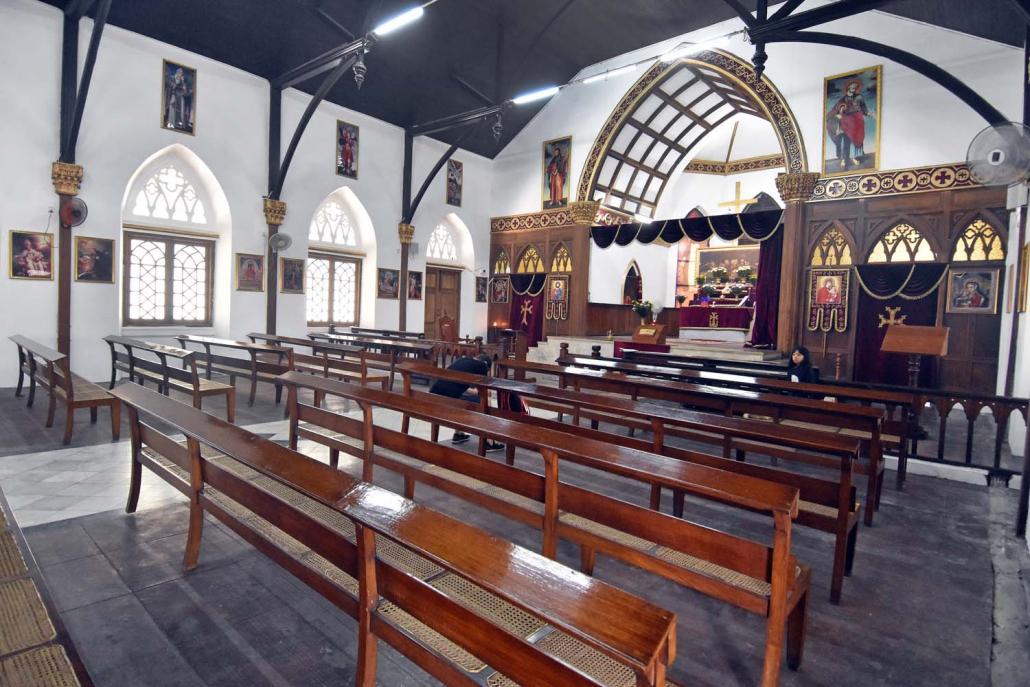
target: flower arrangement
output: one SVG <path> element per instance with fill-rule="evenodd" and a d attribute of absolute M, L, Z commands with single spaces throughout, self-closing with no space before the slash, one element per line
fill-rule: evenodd
<path fill-rule="evenodd" d="M 643 320 L 650 320 L 654 309 L 654 306 L 652 302 L 648 300 L 633 300 L 631 306 L 635 314 Z"/>
<path fill-rule="evenodd" d="M 680 306 L 686 301 L 687 297 L 686 295 L 681 293 L 682 294 L 677 294 L 675 298 L 677 302 Z"/>
<path fill-rule="evenodd" d="M 738 282 L 751 283 L 755 278 L 755 274 L 753 268 L 747 265 L 742 265 L 736 271 L 736 277 Z"/>
<path fill-rule="evenodd" d="M 726 268 L 720 267 L 715 267 L 709 272 L 710 280 L 719 283 L 726 283 L 728 280 L 728 272 Z"/>

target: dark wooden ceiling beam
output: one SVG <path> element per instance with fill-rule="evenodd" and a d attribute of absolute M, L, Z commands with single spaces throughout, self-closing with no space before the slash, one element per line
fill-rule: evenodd
<path fill-rule="evenodd" d="M 313 10 L 315 14 L 321 18 L 325 22 L 334 28 L 346 38 L 349 40 L 354 40 L 356 36 L 353 32 L 329 14 L 322 7 L 315 7 Z"/>
<path fill-rule="evenodd" d="M 1019 11 L 1025 22 L 1030 23 L 1030 0 L 1010 0 L 1010 3 Z"/>
<path fill-rule="evenodd" d="M 64 11 L 66 15 L 77 19 L 81 19 L 88 14 L 96 3 L 96 0 L 69 0 L 65 6 Z"/>
<path fill-rule="evenodd" d="M 749 28 L 756 24 L 756 20 L 752 15 L 752 14 L 742 3 L 737 0 L 723 0 L 725 4 L 727 4 Z"/>
<path fill-rule="evenodd" d="M 479 100 L 486 106 L 493 106 L 496 102 L 487 96 L 480 90 L 474 86 L 467 80 L 460 75 L 452 72 L 451 79 L 453 80 L 465 90 Z"/>
<path fill-rule="evenodd" d="M 806 0 L 787 0 L 769 19 L 772 21 L 779 20 L 789 15 Z"/>
<path fill-rule="evenodd" d="M 364 48 L 364 40 L 354 40 L 323 53 L 294 68 L 289 70 L 271 81 L 276 88 L 284 89 L 295 86 L 318 75 L 332 70 L 349 57 L 357 54 L 358 50 Z"/>
<path fill-rule="evenodd" d="M 800 30 L 812 27 L 872 10 L 892 2 L 894 0 L 840 0 L 840 1 L 778 19 L 755 24 L 748 32 L 753 43 L 762 42 L 767 35 Z"/>
<path fill-rule="evenodd" d="M 426 122 L 409 127 L 407 131 L 416 136 L 425 135 L 431 135 L 478 122 L 488 117 L 502 113 L 511 104 L 506 102 L 498 105 L 486 106 L 458 114 Z"/>
<path fill-rule="evenodd" d="M 76 95 L 75 107 L 65 136 L 62 141 L 60 156 L 61 162 L 74 162 L 78 136 L 96 62 L 100 42 L 106 23 L 112 0 L 99 0 L 89 43 Z"/>

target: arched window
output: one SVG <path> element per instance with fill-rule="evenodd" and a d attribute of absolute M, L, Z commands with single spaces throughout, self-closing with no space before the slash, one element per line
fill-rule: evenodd
<path fill-rule="evenodd" d="M 623 291 L 623 304 L 629 304 L 633 301 L 638 301 L 643 299 L 642 278 L 641 273 L 636 261 L 631 261 L 628 267 L 624 278 Z"/>
<path fill-rule="evenodd" d="M 812 252 L 810 264 L 816 267 L 844 266 L 853 264 L 850 247 L 844 234 L 835 227 L 831 227 L 823 233 Z"/>
<path fill-rule="evenodd" d="M 131 214 L 136 217 L 160 221 L 169 220 L 197 225 L 208 225 L 206 206 L 199 196 L 196 187 L 179 169 L 175 164 L 169 163 L 161 168 L 148 179 L 136 193 L 132 206 Z"/>
<path fill-rule="evenodd" d="M 931 262 L 935 260 L 935 256 L 929 243 L 915 227 L 905 223 L 900 223 L 889 230 L 879 239 L 869 257 L 868 262 L 875 263 Z"/>
<path fill-rule="evenodd" d="M 494 274 L 510 274 L 510 261 L 507 252 L 503 250 L 500 250 L 497 256 L 494 265 Z"/>
<path fill-rule="evenodd" d="M 564 243 L 560 243 L 554 252 L 551 267 L 551 272 L 568 273 L 572 273 L 572 259 L 569 251 Z"/>
<path fill-rule="evenodd" d="M 520 257 L 516 269 L 516 273 L 541 273 L 546 271 L 544 262 L 535 246 L 531 245 L 525 248 Z"/>
<path fill-rule="evenodd" d="M 357 247 L 357 240 L 356 233 L 350 218 L 342 205 L 335 200 L 329 199 L 320 206 L 313 217 L 309 230 L 309 241 L 350 248 Z"/>
<path fill-rule="evenodd" d="M 952 262 L 1001 261 L 1006 259 L 1002 240 L 993 227 L 981 219 L 978 218 L 971 222 L 957 240 L 952 258 Z"/>
<path fill-rule="evenodd" d="M 427 258 L 446 261 L 455 262 L 458 260 L 457 249 L 451 232 L 445 224 L 439 224 L 433 231 L 430 236 L 426 254 Z"/>

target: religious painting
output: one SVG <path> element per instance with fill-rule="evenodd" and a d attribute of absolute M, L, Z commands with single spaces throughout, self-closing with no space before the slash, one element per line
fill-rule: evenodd
<path fill-rule="evenodd" d="M 75 280 L 84 282 L 114 284 L 114 268 L 115 240 L 80 236 L 76 236 L 74 241 L 76 261 L 75 266 Z"/>
<path fill-rule="evenodd" d="M 280 293 L 287 294 L 304 294 L 305 259 L 284 258 L 280 258 Z"/>
<path fill-rule="evenodd" d="M 879 170 L 880 139 L 882 102 L 882 66 L 878 65 L 851 72 L 826 77 L 824 81 L 823 126 L 823 174 L 827 176 L 853 173 L 864 170 Z"/>
<path fill-rule="evenodd" d="M 760 249 L 757 245 L 699 249 L 698 254 L 696 279 L 704 279 L 704 283 L 718 284 L 743 281 L 737 276 L 739 271 L 744 270 L 742 274 L 747 275 L 749 281 L 756 280 Z"/>
<path fill-rule="evenodd" d="M 197 71 L 191 67 L 164 60 L 162 66 L 162 77 L 163 81 L 162 96 L 161 124 L 164 129 L 195 135 L 196 115 L 196 93 Z"/>
<path fill-rule="evenodd" d="M 51 280 L 53 276 L 53 235 L 42 233 L 12 230 L 10 234 L 10 255 L 9 276 L 14 279 Z"/>
<path fill-rule="evenodd" d="M 550 320 L 567 320 L 568 312 L 569 286 L 569 276 L 549 276 L 547 283 L 547 295 L 545 307 L 545 317 Z"/>
<path fill-rule="evenodd" d="M 475 277 L 475 303 L 487 303 L 488 285 L 488 277 Z"/>
<path fill-rule="evenodd" d="M 423 296 L 423 276 L 422 272 L 416 271 L 409 271 L 408 274 L 407 296 L 409 300 L 422 300 Z"/>
<path fill-rule="evenodd" d="M 337 175 L 353 179 L 358 179 L 359 133 L 358 126 L 337 120 L 336 127 L 336 171 Z"/>
<path fill-rule="evenodd" d="M 950 314 L 995 314 L 997 310 L 997 304 L 1000 278 L 998 269 L 988 269 L 973 271 L 950 269 L 948 276 L 947 305 L 946 312 Z"/>
<path fill-rule="evenodd" d="M 507 277 L 496 277 L 492 279 L 490 290 L 492 303 L 509 303 L 510 279 Z"/>
<path fill-rule="evenodd" d="M 808 312 L 807 327 L 809 331 L 830 331 L 845 332 L 848 324 L 848 310 L 850 275 L 850 269 L 826 269 L 810 270 L 808 282 Z"/>
<path fill-rule="evenodd" d="M 260 292 L 264 290 L 264 255 L 237 253 L 235 257 L 236 291 L 253 291 Z"/>
<path fill-rule="evenodd" d="M 399 298 L 399 288 L 400 274 L 398 269 L 377 268 L 377 298 L 386 299 L 395 299 Z"/>
<path fill-rule="evenodd" d="M 1006 313 L 1010 315 L 1013 311 L 1013 307 L 1015 299 L 1015 271 L 1010 269 L 1008 272 L 1008 277 L 1006 293 Z"/>
<path fill-rule="evenodd" d="M 569 201 L 571 182 L 570 178 L 571 168 L 571 148 L 572 136 L 546 141 L 543 146 L 543 167 L 542 206 L 544 210 L 563 208 L 567 206 Z"/>
<path fill-rule="evenodd" d="M 446 204 L 460 207 L 462 203 L 463 183 L 463 163 L 453 159 L 448 159 L 447 163 L 446 178 Z"/>

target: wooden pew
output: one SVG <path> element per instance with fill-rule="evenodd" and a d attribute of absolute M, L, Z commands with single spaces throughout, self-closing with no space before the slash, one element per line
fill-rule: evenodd
<path fill-rule="evenodd" d="M 324 341 L 347 344 L 362 347 L 371 354 L 378 354 L 380 361 L 388 365 L 390 377 L 389 388 L 393 388 L 396 366 L 399 359 L 409 357 L 427 359 L 431 357 L 434 348 L 433 344 L 419 340 L 408 339 L 371 337 L 354 334 L 330 333 L 312 333 L 307 336 L 314 341 Z"/>
<path fill-rule="evenodd" d="M 16 396 L 20 396 L 24 383 L 24 376 L 28 375 L 30 388 L 27 406 L 34 404 L 36 387 L 40 386 L 47 392 L 48 404 L 46 427 L 53 427 L 58 402 L 65 404 L 65 428 L 63 438 L 64 445 L 70 443 L 74 428 L 74 411 L 81 408 L 89 408 L 91 424 L 97 422 L 99 407 L 106 407 L 110 410 L 112 440 L 118 440 L 120 433 L 120 405 L 106 390 L 72 372 L 68 356 L 21 335 L 16 335 L 8 337 L 17 346 L 19 362 L 19 376 L 16 389 Z"/>
<path fill-rule="evenodd" d="M 868 461 L 856 464 L 856 472 L 867 476 L 864 521 L 867 526 L 872 524 L 874 511 L 879 507 L 884 468 L 881 434 L 885 415 L 884 410 L 797 397 L 632 376 L 619 372 L 608 372 L 550 364 L 507 359 L 496 362 L 495 367 L 499 376 L 507 377 L 509 371 L 519 371 L 555 377 L 561 389 L 570 386 L 577 390 L 585 389 L 628 396 L 633 399 L 646 398 L 669 401 L 706 411 L 731 416 L 745 415 L 770 418 L 776 423 L 788 421 L 802 427 L 825 430 L 831 428 L 854 430 L 861 433 L 862 454 Z M 837 463 L 828 463 L 824 467 L 835 468 Z"/>
<path fill-rule="evenodd" d="M 328 343 L 321 343 L 306 339 L 256 333 L 246 335 L 253 341 L 281 347 L 304 347 L 313 349 L 311 355 L 293 352 L 291 369 L 299 371 L 353 382 L 364 385 L 379 385 L 385 390 L 389 382 L 389 375 L 370 372 L 365 350 L 359 347 Z"/>
<path fill-rule="evenodd" d="M 715 371 L 786 379 L 787 360 L 767 361 L 716 359 L 697 356 L 685 356 L 672 353 L 663 353 L 655 351 L 643 351 L 627 346 L 622 349 L 623 357 L 626 361 L 708 371 Z"/>
<path fill-rule="evenodd" d="M 126 512 L 135 512 L 144 465 L 188 497 L 190 508 L 184 567 L 191 571 L 198 563 L 205 510 L 335 605 L 358 620 L 357 685 L 375 686 L 377 641 L 383 639 L 444 684 L 474 687 L 486 676 L 492 684 L 544 685 L 660 687 L 666 684 L 665 669 L 675 656 L 675 614 L 489 535 L 483 531 L 348 476 L 317 461 L 138 386 L 125 383 L 112 392 L 127 405 L 132 429 L 132 478 Z M 181 444 L 140 419 L 141 414 L 152 415 L 187 437 Z M 599 670 L 617 677 L 612 683 L 597 677 Z"/>
<path fill-rule="evenodd" d="M 731 388 L 818 398 L 832 397 L 836 402 L 853 403 L 868 406 L 875 403 L 885 407 L 886 415 L 881 437 L 885 445 L 895 445 L 898 451 L 898 469 L 896 475 L 896 487 L 903 490 L 909 452 L 909 441 L 917 427 L 917 419 L 920 403 L 914 393 L 901 390 L 878 390 L 828 383 L 798 383 L 779 378 L 686 369 L 600 357 L 599 346 L 595 346 L 593 356 L 569 355 L 567 345 L 563 343 L 557 364 L 584 368 L 615 371 L 627 374 Z M 900 410 L 900 419 L 894 420 L 895 410 Z"/>
<path fill-rule="evenodd" d="M 482 400 L 490 391 L 514 393 L 531 402 L 542 400 L 549 409 L 572 415 L 573 424 L 505 412 L 486 406 L 487 413 L 565 432 L 575 436 L 591 438 L 787 485 L 798 489 L 800 498 L 797 523 L 835 535 L 830 598 L 832 603 L 840 603 L 844 579 L 853 569 L 860 505 L 856 500 L 852 477 L 853 464 L 858 458 L 860 445 L 857 439 L 752 420 L 700 413 L 661 405 L 453 371 L 418 362 L 404 362 L 399 365 L 405 395 L 431 398 L 428 394 L 412 391 L 412 375 L 457 382 L 475 388 Z M 782 454 L 769 444 L 777 445 L 790 452 L 795 459 L 819 464 L 825 460 L 824 456 L 806 454 L 813 451 L 839 457 L 839 472 L 832 481 L 730 460 L 731 449 Z M 723 448 L 723 458 L 668 445 L 665 437 L 678 435 L 715 444 Z M 598 421 L 648 428 L 654 433 L 652 442 L 598 430 Z M 683 511 L 683 492 L 675 492 L 673 516 L 681 518 Z M 652 490 L 651 507 L 658 510 L 661 496 L 659 487 Z M 577 426 L 583 418 L 592 419 L 592 428 Z M 514 449 L 509 445 L 507 464 L 514 464 Z M 438 439 L 438 427 L 433 427 L 433 440 Z M 405 419 L 402 423 L 402 432 L 407 430 Z"/>
<path fill-rule="evenodd" d="M 276 381 L 276 377 L 291 368 L 289 358 L 293 350 L 276 346 L 203 336 L 187 335 L 176 335 L 181 347 L 188 349 L 188 344 L 203 346 L 203 353 L 198 352 L 198 360 L 205 364 L 205 377 L 210 381 L 213 371 L 229 376 L 230 384 L 234 386 L 236 377 L 242 377 L 250 380 L 250 390 L 247 405 L 254 406 L 258 381 L 274 384 L 276 393 L 276 404 L 281 401 L 281 387 Z M 222 348 L 247 353 L 247 358 L 213 354 L 211 348 Z"/>
<path fill-rule="evenodd" d="M 797 515 L 798 489 L 616 445 L 592 438 L 571 439 L 563 432 L 472 411 L 460 402 L 446 403 L 438 397 L 408 397 L 292 372 L 281 378 L 287 386 L 291 447 L 302 437 L 330 447 L 330 465 L 335 465 L 341 451 L 362 459 L 363 479 L 371 481 L 376 464 L 405 475 L 405 495 L 413 497 L 415 480 L 424 482 L 543 530 L 543 554 L 554 558 L 559 536 L 580 544 L 582 570 L 591 572 L 598 551 L 768 619 L 762 685 L 768 687 L 778 684 L 784 646 L 790 667 L 796 669 L 801 662 L 810 569 L 797 563 L 790 551 L 793 518 Z M 658 484 L 733 506 L 771 515 L 774 525 L 769 546 L 560 482 L 559 461 L 566 460 L 649 484 Z M 546 466 L 542 476 L 373 424 L 373 408 L 389 409 L 426 422 L 474 431 L 540 453 Z M 364 412 L 362 421 L 299 402 L 299 388 L 354 400 Z"/>
<path fill-rule="evenodd" d="M 350 332 L 356 334 L 377 337 L 395 337 L 413 339 L 425 339 L 425 332 L 414 332 L 398 330 L 366 328 L 351 326 Z M 335 328 L 330 325 L 330 333 L 336 333 Z"/>
<path fill-rule="evenodd" d="M 201 377 L 196 360 L 198 352 L 144 341 L 128 337 L 110 335 L 103 338 L 110 348 L 112 360 L 112 370 L 109 388 L 114 389 L 118 370 L 125 372 L 130 380 L 143 385 L 148 381 L 153 382 L 159 391 L 167 396 L 172 389 L 191 396 L 193 407 L 202 409 L 203 399 L 212 396 L 224 395 L 226 399 L 226 417 L 229 422 L 234 422 L 236 402 L 236 390 L 234 386 Z M 176 361 L 178 366 L 169 363 L 169 359 Z"/>

